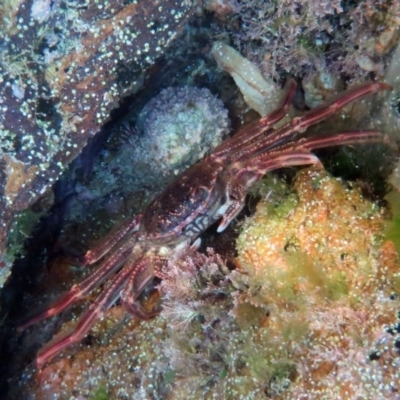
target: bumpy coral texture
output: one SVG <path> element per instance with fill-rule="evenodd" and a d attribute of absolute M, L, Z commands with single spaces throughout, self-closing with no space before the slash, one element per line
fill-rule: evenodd
<path fill-rule="evenodd" d="M 253 218 L 246 222 L 238 242 L 239 258 L 245 282 L 252 289 L 238 296 L 235 314 L 240 319 L 246 318 L 243 311 L 251 305 L 258 308 L 267 306 L 270 315 L 264 322 L 271 344 L 275 343 L 275 358 L 288 357 L 296 363 L 296 380 L 292 382 L 286 398 L 328 398 L 391 398 L 391 394 L 398 391 L 400 356 L 399 325 L 395 315 L 399 308 L 400 272 L 394 243 L 383 238 L 385 220 L 379 208 L 363 198 L 359 190 L 345 187 L 322 171 L 309 169 L 299 172 L 295 184 L 296 192 L 279 205 L 269 201 L 260 203 Z"/>
<path fill-rule="evenodd" d="M 138 138 L 138 146 L 133 155 L 134 159 L 143 159 L 143 152 L 146 152 L 147 164 L 167 176 L 171 170 L 177 173 L 204 157 L 206 153 L 220 143 L 229 130 L 229 123 L 228 114 L 221 100 L 217 99 L 207 88 L 185 87 L 170 87 L 163 90 L 145 106 L 139 116 L 138 127 L 144 136 Z"/>

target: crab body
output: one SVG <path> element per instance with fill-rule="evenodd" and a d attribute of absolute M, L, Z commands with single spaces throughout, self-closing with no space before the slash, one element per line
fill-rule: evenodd
<path fill-rule="evenodd" d="M 286 115 L 295 91 L 295 83 L 290 81 L 288 90 L 281 107 L 267 116 L 243 128 L 235 135 L 221 144 L 207 157 L 184 172 L 161 194 L 152 201 L 142 214 L 128 220 L 121 226 L 113 231 L 94 248 L 87 252 L 82 263 L 88 265 L 103 259 L 98 268 L 80 283 L 75 285 L 45 311 L 20 325 L 20 330 L 61 312 L 104 282 L 104 289 L 95 301 L 79 319 L 73 331 L 57 338 L 39 351 L 36 361 L 38 368 L 67 346 L 81 340 L 88 332 L 97 319 L 119 298 L 126 310 L 136 317 L 143 319 L 154 317 L 157 313 L 144 311 L 137 298 L 154 277 L 163 278 L 170 259 L 178 256 L 191 247 L 196 247 L 199 235 L 215 222 L 219 221 L 217 231 L 222 232 L 243 208 L 248 189 L 267 172 L 283 167 L 318 164 L 319 160 L 311 151 L 315 149 L 339 145 L 386 141 L 385 136 L 375 131 L 362 131 L 341 133 L 324 137 L 302 137 L 306 129 L 335 113 L 350 102 L 369 94 L 384 90 L 389 90 L 390 86 L 383 83 L 369 83 L 347 91 L 329 103 L 312 110 L 274 130 L 274 124 Z"/>
<path fill-rule="evenodd" d="M 163 193 L 150 203 L 144 212 L 141 227 L 143 234 L 144 240 L 152 240 L 156 243 L 172 243 L 185 241 L 190 242 L 194 239 L 218 218 L 218 211 L 223 203 L 226 190 L 226 184 L 221 178 L 222 165 L 216 162 L 196 164 L 190 168 L 176 181 L 171 184 Z"/>

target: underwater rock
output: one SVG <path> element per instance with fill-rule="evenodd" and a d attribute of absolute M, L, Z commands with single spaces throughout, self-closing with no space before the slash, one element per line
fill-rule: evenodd
<path fill-rule="evenodd" d="M 163 352 L 165 336 L 165 321 L 161 318 L 143 323 L 133 319 L 127 319 L 122 307 L 117 306 L 112 308 L 106 317 L 93 330 L 88 343 L 79 346 L 75 349 L 74 356 L 62 358 L 45 367 L 40 375 L 33 374 L 30 367 L 26 368 L 19 383 L 12 387 L 10 391 L 12 397 L 20 395 L 24 398 L 47 400 L 65 400 L 73 398 L 80 399 L 95 399 L 95 393 L 103 390 L 106 399 L 137 399 L 153 397 L 157 393 L 163 399 L 168 391 L 171 372 Z"/>
<path fill-rule="evenodd" d="M 393 91 L 386 94 L 387 100 L 383 104 L 381 113 L 383 118 L 380 124 L 386 132 L 389 132 L 397 141 L 400 136 L 400 44 L 398 44 L 392 55 L 386 71 L 384 80 L 393 87 Z"/>
<path fill-rule="evenodd" d="M 375 41 L 374 48 L 377 54 L 381 56 L 385 55 L 391 51 L 393 47 L 397 45 L 400 32 L 399 30 L 400 26 L 400 3 L 394 2 L 390 9 L 390 13 L 388 15 L 384 30 L 383 30 Z"/>
<path fill-rule="evenodd" d="M 162 54 L 194 11 L 193 2 L 171 0 L 121 3 L 117 2 L 90 2 L 84 5 L 77 2 L 67 2 L 62 6 L 48 1 L 36 0 L 32 2 L 20 1 L 13 5 L 6 3 L 2 6 L 2 37 L 0 63 L 0 152 L 2 172 L 0 176 L 0 252 L 5 252 L 6 235 L 15 212 L 26 209 L 55 182 L 67 165 L 78 155 L 89 139 L 96 133 L 123 96 L 133 93 L 141 86 L 144 72 Z"/>
<path fill-rule="evenodd" d="M 390 183 L 394 188 L 394 189 L 400 193 L 400 161 L 397 161 L 396 165 L 388 179 L 388 183 Z"/>
<path fill-rule="evenodd" d="M 400 161 L 397 161 L 394 169 L 386 182 L 391 185 L 392 189 L 390 192 L 385 195 L 385 200 L 389 203 L 391 214 L 391 220 L 387 224 L 385 233 L 387 238 L 395 244 L 397 251 L 400 257 Z"/>
<path fill-rule="evenodd" d="M 299 172 L 294 187 L 297 197 L 294 193 L 274 210 L 273 205 L 263 202 L 258 204 L 256 214 L 246 222 L 238 241 L 239 258 L 245 270 L 247 265 L 251 265 L 252 274 L 263 276 L 270 281 L 270 294 L 293 292 L 298 302 L 302 295 L 307 296 L 307 303 L 311 304 L 312 296 L 340 297 L 342 293 L 333 293 L 334 288 L 345 293 L 359 291 L 360 296 L 375 269 L 380 268 L 377 263 L 384 224 L 383 216 L 377 206 L 365 200 L 360 192 L 354 189 L 345 189 L 338 180 L 329 177 L 326 172 L 309 169 Z M 290 218 L 284 218 L 285 212 Z"/>
<path fill-rule="evenodd" d="M 207 10 L 215 13 L 218 17 L 222 18 L 231 13 L 232 11 L 232 7 L 230 4 L 229 0 L 203 0 L 203 8 Z"/>
<path fill-rule="evenodd" d="M 238 269 L 229 271 L 220 257 L 211 250 L 205 254 L 191 253 L 179 260 L 171 260 L 160 285 L 163 309 L 160 316 L 151 322 L 139 323 L 134 320 L 125 323 L 122 306 L 113 307 L 94 327 L 88 339 L 63 351 L 62 355 L 45 365 L 39 380 L 35 381 L 29 365 L 12 392 L 23 397 L 28 391 L 39 393 L 46 400 L 57 394 L 59 399 L 68 399 L 71 394 L 87 396 L 101 389 L 111 398 L 150 396 L 175 399 L 228 398 L 258 399 L 266 396 L 285 399 L 311 398 L 337 399 L 344 393 L 347 399 L 390 397 L 391 393 L 397 391 L 400 380 L 400 353 L 398 349 L 400 293 L 400 268 L 393 242 L 384 239 L 385 213 L 378 206 L 362 197 L 360 190 L 331 177 L 323 170 L 308 168 L 299 172 L 295 181 L 295 194 L 279 179 L 258 189 L 264 199 L 258 205 L 255 215 L 245 221 L 238 239 Z M 63 330 L 68 330 L 74 322 L 70 321 L 63 325 Z M 44 328 L 35 327 L 36 334 L 40 335 Z"/>

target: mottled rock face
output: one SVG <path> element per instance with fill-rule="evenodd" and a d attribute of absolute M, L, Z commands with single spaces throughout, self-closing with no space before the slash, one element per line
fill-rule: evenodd
<path fill-rule="evenodd" d="M 124 95 L 134 93 L 141 84 L 143 73 L 163 52 L 192 14 L 193 6 L 191 1 L 164 0 L 160 1 L 127 2 L 109 1 L 89 2 L 83 6 L 79 2 L 55 3 L 45 0 L 23 1 L 19 2 L 18 7 L 3 5 L 0 9 L 3 37 L 0 47 L 0 200 L 0 251 L 4 250 L 7 230 L 16 211 L 24 210 L 49 188 L 68 164 L 76 157 L 87 142 L 108 118 L 110 112 Z"/>

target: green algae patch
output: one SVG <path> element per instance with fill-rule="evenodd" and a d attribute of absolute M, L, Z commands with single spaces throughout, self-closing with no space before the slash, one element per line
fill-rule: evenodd
<path fill-rule="evenodd" d="M 390 240 L 395 244 L 398 254 L 400 254 L 400 194 L 396 191 L 392 191 L 384 197 L 389 202 L 393 216 L 390 222 L 387 224 L 385 232 L 386 238 Z"/>
<path fill-rule="evenodd" d="M 17 214 L 9 231 L 7 239 L 7 246 L 8 250 L 7 255 L 10 259 L 14 260 L 15 258 L 23 255 L 24 243 L 26 239 L 30 237 L 34 228 L 38 222 L 43 213 L 38 213 L 29 209 L 27 209 Z"/>
<path fill-rule="evenodd" d="M 102 386 L 100 386 L 95 392 L 91 398 L 90 396 L 90 400 L 108 400 L 110 399 L 107 392 L 106 388 Z"/>

